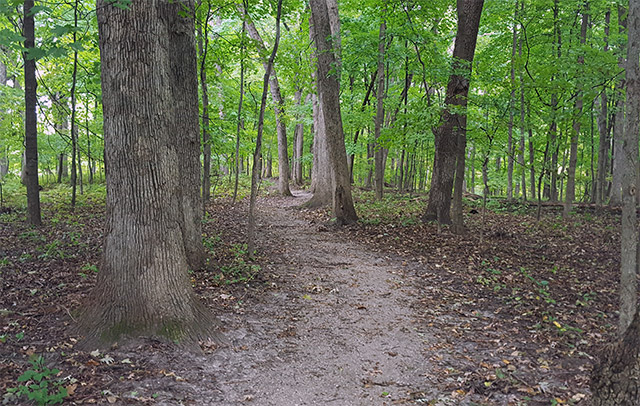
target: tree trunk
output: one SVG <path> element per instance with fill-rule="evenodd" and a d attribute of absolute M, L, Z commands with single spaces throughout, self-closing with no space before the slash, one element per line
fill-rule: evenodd
<path fill-rule="evenodd" d="M 606 88 L 603 88 L 600 99 L 600 109 L 597 118 L 597 125 L 599 134 L 598 155 L 596 177 L 593 188 L 594 192 L 593 201 L 598 205 L 602 205 L 606 199 L 605 190 L 607 170 L 609 159 L 609 146 L 610 142 L 609 133 L 610 126 L 608 124 L 608 100 Z M 606 54 L 609 50 L 608 41 L 610 30 L 610 17 L 611 11 L 607 10 L 605 17 L 605 39 L 604 51 Z"/>
<path fill-rule="evenodd" d="M 571 212 L 575 198 L 575 185 L 578 147 L 578 143 L 581 127 L 581 120 L 583 105 L 582 83 L 578 78 L 578 93 L 576 97 L 574 114 L 573 129 L 570 145 L 570 152 L 568 172 L 566 188 L 566 195 L 563 213 L 563 218 L 568 218 Z M 587 30 L 589 23 L 589 2 L 585 1 L 582 18 L 580 41 L 580 45 L 584 47 L 586 40 Z M 582 50 L 578 58 L 578 66 L 581 70 L 584 65 L 584 55 Z"/>
<path fill-rule="evenodd" d="M 76 200 L 77 194 L 78 172 L 80 161 L 80 155 L 78 145 L 78 131 L 76 119 L 77 110 L 76 105 L 76 87 L 77 79 L 78 53 L 77 49 L 74 49 L 72 80 L 71 93 L 70 91 L 71 105 L 71 131 L 72 153 L 71 184 L 72 188 L 71 209 L 72 213 L 75 209 Z M 78 0 L 76 0 L 74 6 L 74 20 L 73 43 L 76 43 L 78 20 Z"/>
<path fill-rule="evenodd" d="M 199 245 L 189 227 L 198 227 L 201 208 L 199 197 L 199 144 L 196 59 L 192 2 L 145 1 L 133 2 L 128 10 L 123 10 L 103 0 L 98 0 L 97 7 L 100 52 L 101 56 L 107 198 L 103 261 L 96 284 L 81 320 L 86 334 L 85 346 L 89 348 L 139 336 L 159 336 L 188 345 L 209 339 L 218 340 L 215 321 L 209 310 L 201 304 L 192 289 L 188 273 L 191 255 L 198 254 L 197 247 L 187 247 L 192 243 Z"/>
<path fill-rule="evenodd" d="M 512 38 L 510 80 L 511 90 L 509 104 L 509 120 L 508 131 L 507 154 L 508 163 L 507 168 L 507 199 L 513 199 L 513 181 L 514 157 L 515 149 L 513 145 L 514 109 L 515 111 L 515 94 L 516 90 L 515 75 L 516 50 L 518 43 L 518 32 L 517 32 L 519 4 L 518 0 L 516 0 L 513 23 L 514 25 Z"/>
<path fill-rule="evenodd" d="M 630 323 L 636 310 L 637 298 L 637 275 L 638 265 L 637 261 L 638 239 L 638 234 L 636 210 L 636 196 L 638 153 L 638 142 L 640 111 L 640 3 L 636 0 L 631 0 L 629 9 L 628 26 L 628 41 L 626 75 L 626 87 L 627 111 L 623 147 L 623 160 L 622 195 L 621 262 L 620 320 L 619 330 L 622 334 Z"/>
<path fill-rule="evenodd" d="M 314 42 L 316 47 L 318 96 L 320 109 L 323 117 L 326 155 L 328 159 L 326 163 L 331 173 L 331 191 L 333 210 L 333 214 L 338 225 L 350 224 L 358 221 L 352 199 L 349 172 L 348 168 L 340 108 L 339 83 L 337 75 L 333 72 L 339 64 L 336 54 L 336 49 L 330 39 L 332 33 L 328 3 L 324 0 L 310 0 Z"/>
<path fill-rule="evenodd" d="M 183 160 L 181 168 L 183 185 L 182 190 L 182 201 L 183 221 L 181 225 L 188 264 L 192 270 L 201 269 L 205 266 L 205 251 L 202 240 L 202 197 L 200 192 L 201 180 L 199 107 L 198 102 L 198 83 L 197 54 L 195 36 L 194 16 L 190 14 L 190 18 L 177 18 L 175 15 L 169 28 L 170 60 L 170 80 L 172 96 L 174 105 L 173 112 L 175 116 L 173 121 L 174 129 L 174 134 L 182 134 L 178 139 L 178 151 Z M 174 4 L 177 10 L 187 6 L 188 13 L 194 12 L 193 0 L 173 1 L 168 4 Z M 172 9 L 171 13 L 177 12 Z"/>
<path fill-rule="evenodd" d="M 25 38 L 24 45 L 26 50 L 23 54 L 25 82 L 25 161 L 24 170 L 25 180 L 27 191 L 27 219 L 30 224 L 37 226 L 42 224 L 40 206 L 38 168 L 37 123 L 37 115 L 36 111 L 37 99 L 36 62 L 33 56 L 29 56 L 29 51 L 35 47 L 35 26 L 34 15 L 31 11 L 34 6 L 33 0 L 25 0 L 24 4 L 23 29 L 23 34 Z"/>
<path fill-rule="evenodd" d="M 209 133 L 210 127 L 209 107 L 208 86 L 206 70 L 207 53 L 209 40 L 208 35 L 209 20 L 211 11 L 211 3 L 208 3 L 208 7 L 204 21 L 198 24 L 197 30 L 198 34 L 198 52 L 200 60 L 200 82 L 202 106 L 202 139 L 203 161 L 202 191 L 203 213 L 206 205 L 210 199 L 211 195 L 211 137 Z"/>
<path fill-rule="evenodd" d="M 593 368 L 590 385 L 592 395 L 591 406 L 637 406 L 640 402 L 640 313 L 636 310 L 633 320 L 621 340 L 609 346 L 600 354 L 598 363 Z"/>
<path fill-rule="evenodd" d="M 248 222 L 248 254 L 253 257 L 255 250 L 255 206 L 257 195 L 259 168 L 259 161 L 261 153 L 261 149 L 264 121 L 264 115 L 266 106 L 267 92 L 269 85 L 271 73 L 273 72 L 273 66 L 279 43 L 280 37 L 280 22 L 282 7 L 282 0 L 279 0 L 277 4 L 277 14 L 274 47 L 266 64 L 263 82 L 263 88 L 258 119 L 257 128 L 256 144 L 253 156 L 253 162 L 251 184 L 251 189 Z"/>
<path fill-rule="evenodd" d="M 275 69 L 271 66 L 272 71 L 269 76 L 269 85 L 274 105 L 276 124 L 278 148 L 278 162 L 279 176 L 278 189 L 281 195 L 286 196 L 291 196 L 289 181 L 290 175 L 287 139 L 284 107 L 284 103 Z M 266 54 L 266 48 L 263 40 L 243 6 L 237 5 L 238 10 L 243 16 L 248 34 L 256 43 L 259 52 L 262 56 Z M 263 67 L 267 69 L 267 61 L 263 59 Z"/>
<path fill-rule="evenodd" d="M 243 26 L 241 35 L 240 60 L 240 77 L 239 98 L 237 114 L 236 139 L 235 148 L 235 154 L 234 156 L 235 160 L 234 177 L 235 175 L 234 184 L 234 189 L 232 201 L 236 203 L 239 181 L 239 175 L 241 171 L 241 165 L 242 161 L 239 155 L 240 153 L 240 141 L 241 131 L 244 127 L 242 116 L 243 102 L 244 94 L 245 54 L 244 35 L 246 26 L 244 23 Z"/>
<path fill-rule="evenodd" d="M 441 223 L 451 223 L 450 209 L 451 203 L 451 197 L 456 167 L 456 159 L 463 160 L 457 166 L 464 168 L 464 150 L 458 149 L 458 144 L 466 141 L 466 110 L 470 76 L 483 4 L 484 0 L 457 0 L 458 26 L 454 48 L 452 72 L 448 83 L 445 101 L 445 108 L 441 118 L 441 123 L 435 134 L 435 153 L 428 205 L 422 221 L 437 220 Z M 456 184 L 456 199 L 462 199 L 462 176 Z"/>
<path fill-rule="evenodd" d="M 610 205 L 620 206 L 622 203 L 622 185 L 625 160 L 623 149 L 624 138 L 625 109 L 626 104 L 624 94 L 625 80 L 621 79 L 615 86 L 615 93 L 616 97 L 615 108 L 615 113 L 613 132 L 613 144 L 612 182 L 610 194 Z M 623 6 L 618 5 L 618 30 L 621 35 L 626 30 L 627 24 L 626 11 Z M 625 69 L 626 61 L 624 57 L 620 57 L 618 63 L 621 69 Z M 621 47 L 624 51 L 624 43 L 621 43 Z"/>
<path fill-rule="evenodd" d="M 299 186 L 303 184 L 303 165 L 304 143 L 304 125 L 301 121 L 301 116 L 297 116 L 299 121 L 296 124 L 294 132 L 294 150 L 293 177 L 295 184 Z M 299 108 L 302 104 L 302 90 L 298 89 L 294 95 L 294 101 Z M 307 101 L 311 99 L 308 96 Z"/>
<path fill-rule="evenodd" d="M 375 140 L 375 150 L 374 154 L 375 168 L 375 191 L 376 199 L 380 200 L 383 196 L 384 186 L 384 178 L 385 166 L 383 163 L 384 148 L 380 142 L 381 131 L 383 126 L 384 114 L 385 82 L 385 71 L 384 67 L 385 59 L 386 27 L 386 21 L 384 20 L 386 12 L 386 2 L 381 13 L 383 13 L 382 20 L 379 31 L 378 55 L 377 68 L 377 75 L 378 81 L 376 93 L 376 103 L 375 130 L 374 134 Z"/>

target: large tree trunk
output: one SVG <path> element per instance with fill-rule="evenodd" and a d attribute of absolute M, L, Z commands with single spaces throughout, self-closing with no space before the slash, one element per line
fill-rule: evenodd
<path fill-rule="evenodd" d="M 27 190 L 27 219 L 30 224 L 38 226 L 42 224 L 41 217 L 39 190 L 38 167 L 37 126 L 37 116 L 36 112 L 37 96 L 36 63 L 34 58 L 28 55 L 28 50 L 35 47 L 35 27 L 34 16 L 31 11 L 34 5 L 33 0 L 25 0 L 24 5 L 23 30 L 23 34 L 25 38 L 24 45 L 27 51 L 23 52 L 25 83 L 25 154 L 24 177 Z"/>
<path fill-rule="evenodd" d="M 284 196 L 292 196 L 289 184 L 290 174 L 287 137 L 286 132 L 286 124 L 284 118 L 284 103 L 275 69 L 272 66 L 269 78 L 269 85 L 274 105 L 278 147 L 278 159 L 279 179 L 278 188 L 280 193 Z M 266 48 L 263 40 L 256 28 L 253 22 L 242 5 L 236 5 L 239 11 L 245 20 L 246 28 L 248 34 L 256 43 L 259 52 L 262 56 L 266 54 Z M 263 67 L 267 69 L 267 61 L 263 59 Z"/>
<path fill-rule="evenodd" d="M 328 3 L 324 0 L 310 0 L 311 14 L 317 58 L 317 70 L 318 100 L 324 123 L 324 130 L 327 165 L 331 174 L 331 191 L 333 210 L 333 214 L 338 225 L 350 224 L 358 221 L 352 199 L 349 173 L 347 162 L 340 107 L 339 83 L 337 75 L 333 72 L 339 64 L 335 53 L 336 51 L 330 39 L 332 34 Z"/>
<path fill-rule="evenodd" d="M 624 166 L 622 188 L 623 204 L 621 242 L 621 283 L 620 298 L 621 302 L 619 328 L 622 339 L 605 350 L 601 355 L 599 364 L 594 367 L 591 385 L 593 395 L 592 404 L 596 406 L 634 406 L 640 404 L 640 316 L 637 305 L 637 259 L 638 237 L 636 209 L 636 167 L 638 159 L 638 139 L 640 111 L 640 0 L 631 0 L 629 4 L 629 27 L 626 76 L 627 92 L 627 115 L 624 142 Z"/>
<path fill-rule="evenodd" d="M 189 344 L 201 339 L 216 339 L 214 317 L 199 301 L 192 289 L 188 274 L 190 255 L 199 256 L 197 234 L 200 210 L 199 189 L 199 145 L 196 64 L 192 2 L 146 1 L 133 2 L 128 10 L 123 10 L 104 0 L 98 0 L 97 11 L 101 55 L 107 196 L 103 261 L 96 285 L 82 319 L 87 346 L 104 345 L 129 337 L 159 336 Z"/>
<path fill-rule="evenodd" d="M 578 143 L 581 127 L 581 120 L 583 104 L 582 84 L 578 78 L 578 93 L 576 97 L 571 140 L 570 141 L 570 151 L 568 172 L 566 190 L 566 195 L 563 213 L 563 218 L 568 218 L 571 212 L 575 198 L 575 185 L 577 161 Z M 580 39 L 580 43 L 583 47 L 586 42 L 586 38 L 589 19 L 588 3 L 586 0 L 583 9 Z M 577 63 L 580 68 L 584 67 L 584 55 L 581 53 L 578 57 Z"/>
<path fill-rule="evenodd" d="M 590 386 L 592 394 L 591 406 L 637 406 L 640 402 L 640 313 L 636 310 L 634 319 L 620 341 L 608 347 L 600 354 L 599 361 L 594 367 L 591 378 Z"/>
<path fill-rule="evenodd" d="M 200 192 L 201 180 L 199 112 L 198 99 L 198 77 L 195 36 L 194 18 L 191 14 L 189 18 L 179 18 L 173 15 L 169 27 L 169 50 L 170 72 L 169 81 L 171 88 L 173 103 L 173 134 L 178 139 L 177 147 L 179 155 L 182 159 L 181 171 L 182 185 L 182 204 L 183 220 L 181 226 L 183 234 L 185 252 L 190 269 L 194 270 L 203 268 L 205 264 L 205 251 L 202 240 L 202 197 Z M 193 0 L 175 1 L 177 9 L 185 6 L 188 13 L 194 12 Z M 167 13 L 175 13 L 173 9 Z"/>
<path fill-rule="evenodd" d="M 451 223 L 450 209 L 451 205 L 451 198 L 457 159 L 464 160 L 465 154 L 458 149 L 459 140 L 466 141 L 466 114 L 467 98 L 473 58 L 476 44 L 483 4 L 484 0 L 457 0 L 458 25 L 453 54 L 453 62 L 452 73 L 449 79 L 445 102 L 446 107 L 442 114 L 441 123 L 435 134 L 435 154 L 428 205 L 422 221 L 436 220 L 445 224 Z M 462 179 L 455 188 L 460 200 L 462 195 Z"/>

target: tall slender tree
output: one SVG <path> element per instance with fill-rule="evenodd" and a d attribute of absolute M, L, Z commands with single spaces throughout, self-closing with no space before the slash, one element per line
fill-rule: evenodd
<path fill-rule="evenodd" d="M 25 39 L 24 43 L 25 51 L 23 52 L 25 85 L 25 156 L 26 165 L 24 169 L 26 179 L 27 195 L 27 219 L 30 224 L 38 226 L 42 223 L 41 216 L 39 190 L 38 161 L 37 128 L 37 115 L 36 111 L 37 97 L 36 63 L 35 42 L 35 31 L 34 4 L 33 0 L 25 0 L 23 8 L 23 35 Z"/>
<path fill-rule="evenodd" d="M 462 200 L 462 185 L 464 177 L 464 165 L 466 145 L 466 111 L 471 71 L 484 0 L 457 0 L 458 25 L 453 54 L 452 72 L 449 78 L 445 101 L 445 108 L 441 117 L 441 123 L 435 133 L 435 153 L 428 205 L 423 217 L 424 221 L 436 220 L 445 224 L 451 223 L 451 198 L 454 181 L 454 175 L 457 171 L 462 172 L 456 183 L 456 199 Z M 460 226 L 462 223 L 462 208 L 460 203 L 458 216 Z"/>

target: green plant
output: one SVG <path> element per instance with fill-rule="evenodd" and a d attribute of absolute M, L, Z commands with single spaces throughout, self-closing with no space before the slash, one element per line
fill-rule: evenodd
<path fill-rule="evenodd" d="M 545 280 L 538 280 L 531 276 L 524 267 L 520 267 L 520 272 L 528 279 L 534 283 L 537 287 L 539 296 L 544 299 L 546 303 L 551 304 L 556 304 L 556 300 L 552 298 L 551 294 L 549 291 L 549 282 Z"/>
<path fill-rule="evenodd" d="M 242 282 L 248 282 L 254 279 L 257 274 L 261 269 L 259 265 L 248 263 L 245 258 L 248 254 L 247 248 L 247 244 L 235 244 L 230 247 L 233 258 L 231 264 L 220 267 L 221 272 L 213 278 L 225 284 L 232 284 Z"/>
<path fill-rule="evenodd" d="M 51 369 L 46 366 L 43 356 L 34 356 L 30 362 L 32 366 L 17 378 L 17 383 L 23 383 L 16 387 L 7 389 L 7 393 L 17 398 L 24 396 L 28 399 L 34 401 L 39 405 L 52 405 L 62 403 L 67 394 L 67 390 L 60 381 L 54 378 L 61 372 L 57 369 Z"/>
<path fill-rule="evenodd" d="M 38 257 L 41 259 L 51 259 L 56 258 L 63 259 L 67 256 L 61 246 L 63 244 L 57 239 L 44 246 L 45 252 Z"/>
<path fill-rule="evenodd" d="M 96 265 L 90 264 L 85 264 L 81 269 L 82 272 L 79 272 L 79 274 L 82 278 L 86 278 L 88 275 L 88 273 L 98 273 L 98 269 Z"/>

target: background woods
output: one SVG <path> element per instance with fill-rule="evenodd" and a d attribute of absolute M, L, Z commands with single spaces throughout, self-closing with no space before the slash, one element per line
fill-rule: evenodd
<path fill-rule="evenodd" d="M 571 393 L 531 372 L 519 378 L 512 368 L 515 361 L 496 360 L 477 387 L 470 383 L 458 390 L 490 399 L 493 388 L 531 398 L 577 405 L 590 390 L 597 405 L 636 404 L 640 360 L 635 349 L 640 329 L 637 300 L 638 239 L 637 208 L 640 197 L 638 65 L 638 0 L 406 0 L 159 1 L 136 0 L 47 2 L 0 0 L 0 232 L 0 271 L 8 292 L 27 278 L 40 305 L 52 299 L 37 294 L 47 283 L 22 268 L 36 264 L 84 275 L 81 282 L 60 281 L 56 295 L 75 285 L 66 313 L 81 330 L 80 344 L 107 347 L 128 337 L 159 336 L 194 347 L 223 345 L 222 326 L 214 317 L 219 287 L 261 281 L 267 286 L 279 286 L 263 272 L 265 227 L 259 220 L 267 195 L 279 202 L 301 200 L 297 214 L 323 230 L 363 243 L 381 255 L 390 251 L 415 261 L 421 293 L 435 282 L 417 270 L 427 266 L 449 271 L 445 285 L 468 296 L 469 302 L 500 301 L 488 311 L 498 318 L 506 314 L 533 334 L 535 343 L 593 379 L 573 378 L 582 391 Z M 223 216 L 237 216 L 238 237 L 223 249 Z M 0 343 L 20 333 L 17 319 L 0 326 Z M 72 386 L 59 384 L 50 396 L 73 397 Z M 9 318 L 27 313 L 15 310 L 0 301 L 0 315 Z M 615 343 L 599 357 L 600 346 L 609 340 Z M 10 300 L 27 303 L 26 290 Z M 82 258 L 65 252 L 76 247 Z"/>

